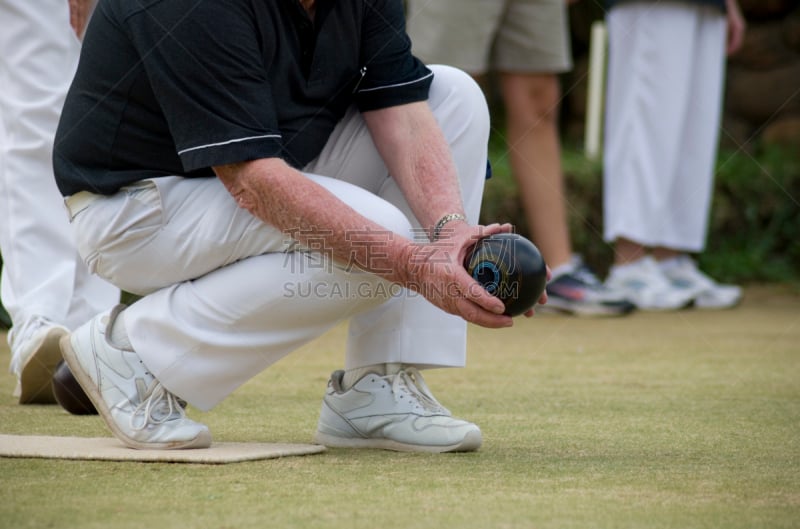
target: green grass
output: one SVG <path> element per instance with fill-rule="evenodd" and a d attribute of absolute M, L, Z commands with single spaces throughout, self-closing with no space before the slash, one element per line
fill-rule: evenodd
<path fill-rule="evenodd" d="M 348 529 L 359 528 L 798 528 L 800 519 L 800 295 L 775 286 L 748 289 L 744 305 L 732 311 L 710 312 L 691 310 L 669 314 L 637 314 L 621 319 L 597 320 L 541 315 L 501 331 L 470 328 L 469 366 L 465 369 L 431 371 L 427 382 L 446 406 L 481 425 L 485 437 L 483 449 L 473 454 L 430 455 L 369 451 L 330 450 L 320 455 L 224 465 L 93 462 L 0 458 L 0 528 L 234 528 L 257 527 Z M 310 442 L 328 372 L 339 367 L 345 328 L 339 327 L 253 379 L 208 414 L 190 410 L 191 417 L 208 423 L 217 441 Z M 73 417 L 53 406 L 17 406 L 11 398 L 12 376 L 0 377 L 0 433 L 99 436 L 109 435 L 98 417 Z M 0 363 L 7 363 L 8 351 L 1 351 Z"/>

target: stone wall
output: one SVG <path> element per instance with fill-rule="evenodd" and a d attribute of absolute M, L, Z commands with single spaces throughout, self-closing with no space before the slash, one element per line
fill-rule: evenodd
<path fill-rule="evenodd" d="M 749 151 L 761 144 L 781 144 L 800 150 L 800 3 L 796 0 L 738 0 L 748 24 L 742 49 L 728 60 L 721 142 L 725 147 L 740 148 Z M 561 80 L 565 96 L 563 104 L 564 132 L 570 140 L 583 141 L 587 80 L 589 37 L 591 23 L 604 15 L 602 8 L 594 2 L 581 1 L 571 4 L 570 11 L 575 68 Z"/>

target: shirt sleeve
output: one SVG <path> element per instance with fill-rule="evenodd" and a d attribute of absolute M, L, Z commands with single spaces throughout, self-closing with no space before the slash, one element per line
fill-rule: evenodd
<path fill-rule="evenodd" d="M 174 8 L 151 7 L 146 11 L 133 12 L 126 20 L 130 37 L 139 51 L 153 91 L 167 122 L 183 167 L 186 171 L 261 158 L 282 156 L 281 136 L 254 24 L 254 16 L 238 3 L 216 2 L 186 2 L 191 14 Z M 160 2 L 164 7 L 171 2 Z"/>
<path fill-rule="evenodd" d="M 419 101 L 427 100 L 433 74 L 423 63 L 411 54 L 411 42 L 406 33 L 405 20 L 402 3 L 398 0 L 365 0 L 365 9 L 362 31 L 362 50 L 361 54 L 362 76 L 355 90 L 356 103 L 362 112 Z"/>

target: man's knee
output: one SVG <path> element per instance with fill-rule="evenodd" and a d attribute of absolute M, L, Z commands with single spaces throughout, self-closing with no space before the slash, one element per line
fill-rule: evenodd
<path fill-rule="evenodd" d="M 390 203 L 386 202 L 379 212 L 376 213 L 377 218 L 373 218 L 373 220 L 389 231 L 403 237 L 410 238 L 414 238 L 413 228 L 411 223 L 407 216 L 397 207 Z"/>
<path fill-rule="evenodd" d="M 477 82 L 467 73 L 454 67 L 442 65 L 431 65 L 430 69 L 434 72 L 434 80 L 431 88 L 430 101 L 434 113 L 447 136 L 448 129 L 454 127 L 460 132 L 468 131 L 478 137 L 488 139 L 490 124 L 490 116 L 487 102 L 484 94 Z"/>

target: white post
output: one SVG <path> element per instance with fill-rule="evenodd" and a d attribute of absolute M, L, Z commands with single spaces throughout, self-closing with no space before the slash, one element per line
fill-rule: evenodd
<path fill-rule="evenodd" d="M 605 24 L 601 19 L 592 23 L 590 38 L 589 61 L 587 101 L 585 124 L 585 155 L 592 160 L 596 160 L 600 156 L 603 109 L 603 103 L 606 50 L 606 29 Z"/>

